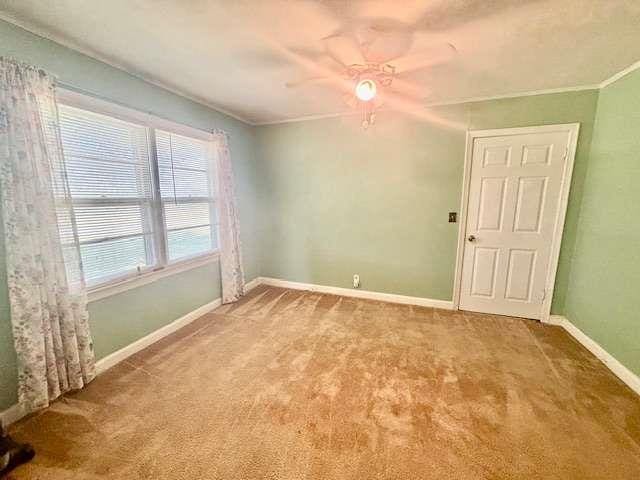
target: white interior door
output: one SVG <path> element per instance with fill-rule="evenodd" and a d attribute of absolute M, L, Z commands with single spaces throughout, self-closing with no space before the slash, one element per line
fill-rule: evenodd
<path fill-rule="evenodd" d="M 562 128 L 541 127 L 537 133 L 498 134 L 484 137 L 473 138 L 466 224 L 463 255 L 459 307 L 464 310 L 540 319 L 543 311 L 542 306 L 546 296 L 550 296 L 548 281 L 550 269 L 555 273 L 556 265 L 551 262 L 555 236 L 560 234 L 566 206 L 562 200 L 563 191 L 569 184 L 565 176 L 570 174 L 568 160 L 573 131 Z"/>

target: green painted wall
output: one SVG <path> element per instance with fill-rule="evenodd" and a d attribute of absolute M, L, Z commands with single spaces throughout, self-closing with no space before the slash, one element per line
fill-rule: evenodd
<path fill-rule="evenodd" d="M 0 20 L 0 55 L 13 57 L 43 67 L 56 74 L 61 82 L 99 97 L 171 120 L 202 129 L 222 128 L 230 133 L 231 145 L 240 215 L 246 280 L 250 280 L 259 275 L 260 263 L 258 242 L 260 237 L 259 218 L 255 209 L 256 175 L 253 127 L 199 104 L 152 85 L 129 74 L 25 31 Z M 219 273 L 217 264 L 212 264 L 165 278 L 154 283 L 90 304 L 91 323 L 97 356 L 101 358 L 214 299 L 219 297 Z M 0 240 L 0 411 L 16 402 L 16 363 L 11 334 L 3 246 Z"/>
<path fill-rule="evenodd" d="M 461 125 L 459 130 L 397 114 L 381 113 L 376 126 L 363 133 L 355 116 L 259 127 L 253 127 L 143 81 L 117 69 L 0 21 L 0 53 L 42 66 L 58 75 L 62 82 L 99 97 L 198 128 L 222 128 L 230 132 L 242 229 L 243 250 L 247 280 L 263 275 L 303 282 L 349 287 L 353 272 L 362 275 L 362 289 L 448 300 L 452 294 L 458 224 L 447 223 L 447 212 L 459 210 L 466 130 L 577 122 L 582 123 L 552 312 L 564 314 L 635 372 L 640 373 L 639 302 L 631 286 L 639 284 L 640 258 L 629 246 L 639 242 L 640 229 L 637 223 L 619 221 L 639 199 L 634 183 L 640 170 L 637 151 L 640 146 L 640 73 L 632 74 L 603 90 L 563 93 L 473 103 L 433 109 L 435 114 Z M 210 264 L 89 304 L 97 357 L 101 358 L 219 296 L 218 264 Z M 0 410 L 15 402 L 15 356 L 11 339 L 3 245 L 0 240 Z"/>
<path fill-rule="evenodd" d="M 362 289 L 446 300 L 452 299 L 458 224 L 448 224 L 448 211 L 459 211 L 465 143 L 465 130 L 580 122 L 581 129 L 553 308 L 553 312 L 562 312 L 591 138 L 598 92 L 593 90 L 481 102 L 434 109 L 437 115 L 461 124 L 464 129 L 454 129 L 396 114 L 381 113 L 375 126 L 367 131 L 361 131 L 356 117 L 336 118 L 258 127 L 257 140 L 261 183 L 259 192 L 261 203 L 268 206 L 263 213 L 270 230 L 265 233 L 262 275 L 295 281 L 350 288 L 353 272 L 361 275 Z"/>
<path fill-rule="evenodd" d="M 96 357 L 101 358 L 130 344 L 136 340 L 220 296 L 219 284 L 215 279 L 219 278 L 219 264 L 215 263 L 160 279 L 150 284 L 90 303 L 89 308 L 91 329 L 95 342 Z"/>
<path fill-rule="evenodd" d="M 640 217 L 638 210 L 640 197 L 640 69 L 601 90 L 598 101 L 595 128 L 588 170 L 583 191 L 583 197 L 564 312 L 573 323 L 636 374 L 640 376 L 640 253 L 637 248 L 640 243 Z"/>

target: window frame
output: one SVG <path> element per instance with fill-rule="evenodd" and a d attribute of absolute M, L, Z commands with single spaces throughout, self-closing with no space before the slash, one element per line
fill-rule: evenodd
<path fill-rule="evenodd" d="M 162 131 L 206 142 L 210 144 L 210 178 L 211 197 L 204 197 L 210 202 L 211 208 L 217 208 L 219 200 L 218 194 L 217 173 L 216 137 L 211 133 L 165 119 L 149 113 L 145 113 L 122 105 L 68 89 L 59 88 L 57 92 L 57 100 L 59 104 L 84 110 L 142 126 L 146 129 L 151 177 L 152 197 L 150 201 L 153 232 L 153 246 L 151 252 L 155 258 L 155 264 L 128 271 L 122 274 L 113 275 L 87 289 L 89 301 L 93 301 L 153 282 L 161 278 L 217 261 L 219 257 L 219 225 L 211 224 L 216 240 L 217 248 L 206 252 L 170 261 L 168 257 L 168 233 L 166 225 L 163 201 L 160 190 L 160 179 L 156 140 L 156 129 Z M 95 204 L 104 204 L 105 200 L 95 199 Z"/>
<path fill-rule="evenodd" d="M 157 143 L 155 137 L 156 131 L 160 130 L 164 132 L 198 140 L 201 139 L 163 128 L 155 128 L 150 130 L 153 137 L 150 149 L 152 157 L 152 180 L 154 188 L 154 199 L 157 198 L 158 204 L 153 210 L 158 213 L 159 218 L 157 227 L 162 229 L 164 242 L 161 247 L 161 258 L 164 266 L 169 266 L 177 263 L 190 261 L 219 251 L 220 243 L 219 226 L 214 221 L 218 216 L 215 212 L 218 207 L 219 199 L 219 192 L 217 182 L 217 156 L 215 152 L 216 143 L 211 133 L 211 140 L 206 140 L 209 157 L 209 188 L 212 195 L 205 197 L 174 197 L 177 203 L 208 203 L 210 208 L 209 215 L 210 224 L 200 226 L 204 227 L 208 225 L 214 229 L 212 239 L 217 247 L 205 253 L 200 253 L 179 258 L 175 260 L 169 260 L 169 233 L 178 229 L 169 229 L 166 224 L 165 205 L 169 200 L 162 199 L 161 185 L 157 149 Z M 183 229 L 196 228 L 194 225 Z"/>

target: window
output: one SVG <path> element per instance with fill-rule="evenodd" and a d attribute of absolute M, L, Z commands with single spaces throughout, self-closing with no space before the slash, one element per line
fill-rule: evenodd
<path fill-rule="evenodd" d="M 212 144 L 168 132 L 156 130 L 156 143 L 161 197 L 163 206 L 167 245 L 167 256 L 170 261 L 191 257 L 217 248 L 217 239 L 213 227 L 216 223 L 216 213 L 214 199 L 214 185 L 212 181 L 211 163 L 210 161 Z"/>
<path fill-rule="evenodd" d="M 217 224 L 216 219 L 214 154 L 213 141 L 175 133 L 165 127 L 156 129 L 153 123 L 120 118 L 62 103 L 58 108 L 65 169 L 74 210 L 85 280 L 89 288 L 162 268 L 173 263 L 209 254 L 217 250 Z M 72 244 L 73 234 L 68 216 L 60 215 L 58 220 L 63 246 Z"/>

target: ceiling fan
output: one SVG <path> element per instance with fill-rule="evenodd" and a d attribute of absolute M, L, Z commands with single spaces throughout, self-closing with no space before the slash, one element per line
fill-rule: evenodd
<path fill-rule="evenodd" d="M 325 53 L 310 61 L 314 76 L 287 83 L 286 87 L 293 88 L 314 84 L 329 84 L 344 92 L 343 99 L 349 107 L 360 111 L 362 116 L 362 127 L 365 129 L 375 122 L 375 112 L 385 103 L 392 104 L 413 105 L 417 108 L 428 93 L 427 89 L 412 82 L 404 77 L 408 74 L 449 61 L 458 53 L 451 43 L 437 44 L 413 53 L 408 53 L 413 43 L 413 31 L 387 30 L 381 27 L 370 26 L 345 33 L 332 35 L 322 39 Z"/>

